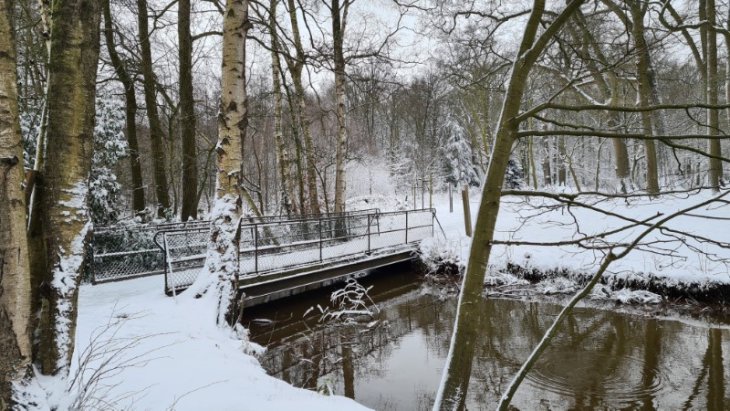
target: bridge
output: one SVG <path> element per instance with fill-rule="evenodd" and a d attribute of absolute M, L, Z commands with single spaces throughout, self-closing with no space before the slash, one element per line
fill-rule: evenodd
<path fill-rule="evenodd" d="M 378 208 L 343 213 L 293 217 L 273 216 L 245 218 L 240 220 L 239 271 L 239 284 L 246 297 L 246 305 L 250 306 L 274 300 L 342 281 L 349 275 L 414 259 L 419 244 L 422 240 L 443 232 L 433 209 L 381 212 Z M 170 296 L 182 291 L 193 283 L 204 266 L 209 238 L 209 221 L 129 227 L 102 228 L 95 233 L 92 263 L 90 269 L 93 283 L 115 281 L 149 275 L 164 274 L 164 291 Z"/>

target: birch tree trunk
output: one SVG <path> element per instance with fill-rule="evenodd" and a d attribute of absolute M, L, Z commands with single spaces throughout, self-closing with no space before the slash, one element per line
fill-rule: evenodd
<path fill-rule="evenodd" d="M 96 79 L 99 50 L 101 4 L 95 0 L 54 0 L 52 9 L 51 40 L 48 86 L 48 137 L 46 159 L 44 163 L 41 223 L 42 237 L 45 249 L 44 270 L 40 279 L 41 305 L 37 361 L 43 374 L 67 374 L 73 352 L 76 322 L 78 289 L 84 264 L 87 235 L 91 224 L 87 204 L 88 184 L 93 148 Z"/>
<path fill-rule="evenodd" d="M 132 182 L 132 206 L 136 214 L 142 213 L 145 208 L 145 197 L 138 143 L 136 124 L 137 102 L 134 82 L 127 69 L 126 65 L 117 52 L 114 37 L 113 21 L 110 6 L 110 0 L 103 0 L 102 3 L 104 19 L 104 33 L 107 50 L 109 54 L 111 62 L 116 74 L 124 89 L 125 101 L 126 127 L 126 135 L 129 147 L 130 167 Z"/>
<path fill-rule="evenodd" d="M 240 236 L 239 223 L 242 213 L 241 171 L 242 165 L 242 146 L 247 121 L 245 71 L 246 34 L 249 28 L 247 0 L 227 0 L 223 24 L 223 49 L 221 79 L 221 102 L 218 128 L 217 159 L 216 199 L 211 215 L 211 231 L 205 266 L 203 271 L 189 291 L 197 297 L 204 294 L 213 301 L 217 323 L 221 326 L 228 324 L 232 325 L 235 320 L 236 308 L 235 304 L 238 287 L 238 274 L 239 268 L 238 253 Z"/>
<path fill-rule="evenodd" d="M 149 37 L 147 0 L 137 0 L 138 14 L 138 32 L 141 52 L 141 66 L 143 78 L 145 104 L 148 119 L 153 163 L 157 205 L 157 217 L 165 217 L 165 211 L 171 207 L 167 177 L 165 155 L 163 140 L 164 136 L 157 107 L 156 88 L 152 63 L 151 46 Z"/>
<path fill-rule="evenodd" d="M 28 370 L 31 358 L 31 336 L 30 329 L 31 307 L 31 291 L 28 247 L 26 233 L 26 219 L 25 196 L 22 186 L 24 177 L 22 139 L 19 121 L 17 86 L 15 41 L 11 18 L 14 14 L 14 2 L 10 0 L 0 0 L 0 409 L 11 409 L 12 382 L 23 377 Z"/>
<path fill-rule="evenodd" d="M 181 220 L 186 222 L 188 218 L 197 219 L 198 199 L 197 193 L 198 187 L 198 173 L 196 139 L 196 125 L 193 90 L 192 57 L 192 42 L 190 26 L 191 6 L 190 0 L 178 0 L 178 28 L 179 50 L 179 66 L 180 70 L 179 81 L 179 89 L 180 131 L 182 147 L 182 179 Z"/>
<path fill-rule="evenodd" d="M 537 59 L 552 38 L 584 1 L 570 0 L 565 8 L 536 40 L 536 36 L 545 7 L 545 0 L 534 0 L 530 16 L 525 26 L 523 38 L 510 75 L 483 189 L 467 266 L 459 298 L 455 324 L 447 360 L 433 409 L 438 410 L 464 409 L 466 400 L 476 340 L 481 328 L 482 319 L 488 314 L 479 310 L 493 236 L 499 209 L 502 187 L 510 154 L 520 123 L 513 118 L 519 114 L 522 100 L 529 74 Z"/>

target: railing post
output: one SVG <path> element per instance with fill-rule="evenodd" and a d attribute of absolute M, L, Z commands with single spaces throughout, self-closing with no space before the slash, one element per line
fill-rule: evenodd
<path fill-rule="evenodd" d="M 94 255 L 95 233 L 92 232 L 92 238 L 88 248 L 87 249 L 89 254 L 88 259 L 89 262 L 87 266 L 91 274 L 91 283 L 96 285 L 96 270 L 94 270 L 94 261 L 95 263 Z"/>
<path fill-rule="evenodd" d="M 408 212 L 406 209 L 405 214 L 405 242 L 407 245 L 408 241 Z"/>
<path fill-rule="evenodd" d="M 431 209 L 431 237 L 433 237 L 433 222 L 436 218 L 436 210 L 432 208 Z"/>
<path fill-rule="evenodd" d="M 163 233 L 163 243 L 164 247 L 163 256 L 164 280 L 165 286 L 165 293 L 167 293 L 169 289 L 168 280 L 168 265 L 167 256 L 168 252 L 167 245 L 167 241 L 166 234 Z"/>
<path fill-rule="evenodd" d="M 367 246 L 368 246 L 367 250 L 368 254 L 370 253 L 371 249 L 371 215 L 368 214 L 367 219 L 368 217 L 367 234 Z"/>
<path fill-rule="evenodd" d="M 322 261 L 322 219 L 320 216 L 318 225 L 319 229 L 319 259 L 321 263 Z"/>
<path fill-rule="evenodd" d="M 259 225 L 255 224 L 253 225 L 254 237 L 254 268 L 254 273 L 258 275 L 258 226 Z"/>

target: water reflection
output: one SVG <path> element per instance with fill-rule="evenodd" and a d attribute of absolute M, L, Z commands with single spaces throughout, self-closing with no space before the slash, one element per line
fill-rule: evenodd
<path fill-rule="evenodd" d="M 545 353 L 516 395 L 513 404 L 520 409 L 699 409 L 722 410 L 730 406 L 727 388 L 729 367 L 724 366 L 723 352 L 730 350 L 730 331 L 587 308 L 581 308 L 568 318 L 554 344 Z M 424 294 L 412 280 L 390 279 L 383 284 L 378 279 L 372 292 L 382 309 L 377 326 L 355 329 L 329 327 L 318 324 L 315 317 L 303 320 L 301 314 L 309 305 L 326 303 L 326 295 L 314 300 L 294 301 L 285 309 L 264 308 L 249 312 L 249 318 L 279 319 L 262 325 L 249 324 L 255 341 L 270 346 L 261 362 L 270 373 L 296 386 L 314 389 L 327 383 L 338 394 L 347 396 L 378 410 L 430 409 L 448 350 L 456 304 L 455 298 L 442 298 Z M 488 299 L 483 302 L 482 311 L 491 315 L 483 320 L 484 328 L 477 346 L 467 405 L 470 410 L 493 409 L 500 395 L 560 309 L 557 305 L 521 301 Z"/>

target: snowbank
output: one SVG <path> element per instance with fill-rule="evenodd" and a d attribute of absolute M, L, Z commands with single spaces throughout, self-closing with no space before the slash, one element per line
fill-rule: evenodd
<path fill-rule="evenodd" d="M 116 404 L 114 408 L 142 410 L 268 410 L 361 410 L 365 408 L 349 399 L 335 396 L 327 397 L 307 390 L 295 388 L 284 382 L 269 376 L 250 353 L 256 349 L 255 345 L 234 338 L 215 324 L 215 319 L 202 314 L 196 302 L 181 298 L 175 299 L 164 296 L 160 276 L 92 286 L 82 286 L 79 299 L 79 313 L 75 355 L 73 368 L 78 368 L 78 361 L 89 346 L 114 344 L 132 347 L 124 350 L 115 364 L 127 363 L 128 367 L 124 367 L 113 373 L 101 385 L 100 393 L 107 389 L 106 398 Z M 104 332 L 109 322 L 121 324 L 118 328 Z"/>
<path fill-rule="evenodd" d="M 665 295 L 677 289 L 690 290 L 693 296 L 717 297 L 718 289 L 730 292 L 730 251 L 710 242 L 692 239 L 678 232 L 684 231 L 730 245 L 730 231 L 726 228 L 730 219 L 730 204 L 714 204 L 670 221 L 666 226 L 669 230 L 656 230 L 643 241 L 641 246 L 623 259 L 612 264 L 605 276 L 605 282 L 613 287 L 645 288 Z M 660 213 L 665 215 L 712 198 L 712 192 L 702 192 L 691 195 L 669 195 L 658 198 L 607 199 L 602 197 L 579 197 L 581 201 L 614 214 L 607 215 L 585 208 L 561 205 L 553 200 L 541 198 L 503 197 L 494 240 L 521 242 L 541 243 L 571 240 L 594 235 L 631 224 L 622 217 L 644 220 Z M 487 282 L 498 273 L 507 272 L 532 281 L 547 277 L 571 277 L 579 283 L 588 276 L 592 275 L 603 257 L 603 251 L 583 248 L 576 245 L 545 246 L 523 245 L 494 245 L 489 264 L 491 268 Z M 457 258 L 463 265 L 467 264 L 470 239 L 465 237 L 462 210 L 459 197 L 454 199 L 454 213 L 449 213 L 448 198 L 439 195 L 436 202 L 437 215 L 446 233 L 447 243 L 428 247 L 442 247 L 459 250 Z M 606 237 L 598 241 L 617 242 L 629 242 L 645 228 L 635 227 Z M 479 193 L 472 193 L 473 222 L 478 210 Z"/>

